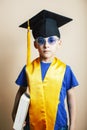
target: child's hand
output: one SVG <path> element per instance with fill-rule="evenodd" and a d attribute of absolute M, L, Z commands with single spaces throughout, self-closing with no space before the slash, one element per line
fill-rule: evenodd
<path fill-rule="evenodd" d="M 23 125 L 24 128 L 26 125 L 26 120 Z M 15 130 L 14 128 L 13 130 Z"/>
<path fill-rule="evenodd" d="M 26 120 L 23 125 L 24 128 L 26 125 Z"/>

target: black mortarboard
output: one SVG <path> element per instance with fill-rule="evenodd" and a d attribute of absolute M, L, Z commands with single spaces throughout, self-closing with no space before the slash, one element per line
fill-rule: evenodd
<path fill-rule="evenodd" d="M 30 28 L 32 31 L 33 35 L 35 39 L 40 36 L 45 37 L 47 37 L 55 35 L 59 37 L 60 37 L 60 33 L 58 28 L 71 21 L 73 19 L 69 18 L 68 18 L 64 16 L 45 10 L 43 10 L 36 15 L 21 25 L 18 27 L 28 28 L 28 21 L 29 21 Z"/>

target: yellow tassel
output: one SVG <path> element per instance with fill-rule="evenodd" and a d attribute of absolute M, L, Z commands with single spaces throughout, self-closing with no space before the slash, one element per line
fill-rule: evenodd
<path fill-rule="evenodd" d="M 31 59 L 30 50 L 30 31 L 29 20 L 28 22 L 27 35 L 27 65 L 29 65 L 31 61 L 31 60 L 30 57 Z"/>

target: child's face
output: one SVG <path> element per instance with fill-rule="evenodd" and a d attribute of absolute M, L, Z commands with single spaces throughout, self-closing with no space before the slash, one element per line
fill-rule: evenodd
<path fill-rule="evenodd" d="M 34 45 L 36 49 L 38 49 L 39 54 L 42 59 L 49 59 L 55 56 L 55 54 L 58 44 L 60 41 L 60 39 L 56 36 L 51 36 L 46 38 L 40 37 L 39 37 L 35 40 Z"/>

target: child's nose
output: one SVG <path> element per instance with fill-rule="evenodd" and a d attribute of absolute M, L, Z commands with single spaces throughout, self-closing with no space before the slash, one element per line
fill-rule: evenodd
<path fill-rule="evenodd" d="M 44 44 L 45 47 L 49 47 L 49 44 L 47 40 Z"/>

